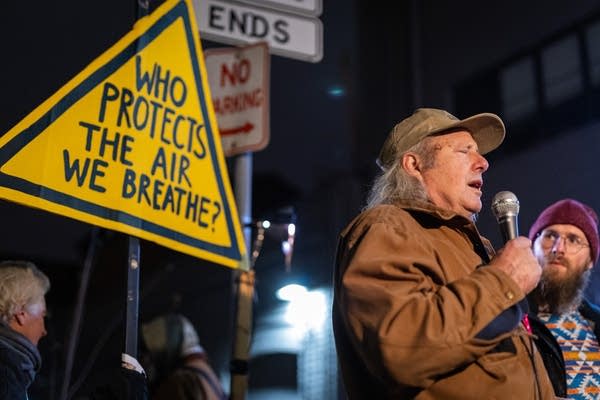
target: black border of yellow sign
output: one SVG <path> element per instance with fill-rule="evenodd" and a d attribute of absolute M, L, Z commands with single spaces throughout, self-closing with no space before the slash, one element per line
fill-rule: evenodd
<path fill-rule="evenodd" d="M 53 212 L 60 213 L 54 205 L 59 205 L 100 219 L 94 219 L 94 224 L 113 229 L 121 224 L 134 229 L 116 229 L 121 231 L 152 240 L 145 232 L 194 248 L 203 256 L 207 252 L 209 256 L 203 258 L 234 268 L 240 267 L 244 268 L 245 246 L 234 201 L 229 187 L 225 187 L 223 176 L 228 177 L 220 145 L 215 142 L 219 137 L 212 106 L 207 84 L 203 86 L 205 70 L 194 17 L 190 17 L 191 2 L 183 0 L 175 0 L 166 2 L 147 18 L 154 17 L 147 29 L 139 32 L 133 30 L 104 54 L 109 54 L 120 43 L 133 36 L 133 40 L 115 55 L 78 83 L 64 95 L 59 91 L 37 109 L 48 109 L 31 124 L 15 134 L 9 141 L 0 148 L 0 168 L 31 142 L 67 110 L 139 52 L 147 46 L 177 19 L 182 18 L 184 25 L 190 59 L 193 69 L 202 114 L 206 123 L 207 135 L 213 170 L 217 178 L 218 190 L 225 204 L 224 211 L 227 228 L 230 235 L 230 246 L 223 246 L 198 239 L 158 224 L 135 216 L 127 212 L 92 203 L 88 201 L 21 178 L 0 172 L 0 187 L 10 189 L 29 196 L 7 194 L 4 190 L 0 197 Z M 52 204 L 27 204 L 31 197 L 42 199 Z M 85 74 L 87 69 L 71 81 L 67 86 Z M 196 251 L 182 251 L 197 256 Z M 76 218 L 89 222 L 87 218 Z M 20 123 L 13 130 L 20 129 Z M 92 63 L 88 68 L 96 66 Z"/>

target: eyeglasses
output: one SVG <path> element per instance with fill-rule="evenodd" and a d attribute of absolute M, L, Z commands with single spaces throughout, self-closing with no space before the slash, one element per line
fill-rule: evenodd
<path fill-rule="evenodd" d="M 583 239 L 575 234 L 570 233 L 568 234 L 559 234 L 558 232 L 551 230 L 543 230 L 539 236 L 541 239 L 541 244 L 543 248 L 548 249 L 552 248 L 555 246 L 559 239 L 562 239 L 564 250 L 566 254 L 575 254 L 585 247 L 589 247 L 589 244 L 585 243 L 584 239 Z"/>

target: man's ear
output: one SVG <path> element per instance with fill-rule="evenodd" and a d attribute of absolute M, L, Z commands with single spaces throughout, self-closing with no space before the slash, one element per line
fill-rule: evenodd
<path fill-rule="evenodd" d="M 27 317 L 24 309 L 21 309 L 21 310 L 14 314 L 14 320 L 17 325 L 22 326 L 26 323 L 26 319 Z"/>
<path fill-rule="evenodd" d="M 406 153 L 402 156 L 401 163 L 402 167 L 406 172 L 409 175 L 421 180 L 421 168 L 420 161 L 417 155 L 413 153 Z"/>

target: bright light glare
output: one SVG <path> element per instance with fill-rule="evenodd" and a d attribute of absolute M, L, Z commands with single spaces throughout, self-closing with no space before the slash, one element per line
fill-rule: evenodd
<path fill-rule="evenodd" d="M 269 228 L 271 224 L 270 225 L 270 221 L 266 220 L 262 221 L 262 227 L 266 229 L 268 229 Z"/>
<path fill-rule="evenodd" d="M 300 329 L 319 329 L 325 321 L 327 308 L 325 295 L 323 293 L 316 291 L 312 291 L 306 293 L 297 299 L 289 303 L 284 318 L 287 322 Z"/>
<path fill-rule="evenodd" d="M 295 235 L 295 231 L 296 227 L 295 224 L 291 223 L 289 224 L 288 225 L 288 235 L 292 236 Z"/>
<path fill-rule="evenodd" d="M 276 294 L 277 298 L 284 301 L 296 301 L 306 295 L 307 291 L 306 287 L 296 284 L 289 284 L 279 289 Z"/>

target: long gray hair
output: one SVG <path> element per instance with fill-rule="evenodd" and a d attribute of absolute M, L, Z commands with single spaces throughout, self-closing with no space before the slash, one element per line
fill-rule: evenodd
<path fill-rule="evenodd" d="M 435 152 L 438 147 L 434 145 L 431 137 L 426 137 L 418 143 L 407 150 L 407 151 L 397 155 L 391 167 L 383 170 L 375 179 L 367 199 L 367 204 L 363 210 L 369 209 L 381 204 L 393 204 L 403 199 L 430 201 L 425 189 L 420 181 L 406 172 L 401 165 L 402 156 L 407 153 L 413 153 L 420 157 L 424 169 L 431 168 L 435 161 Z"/>

